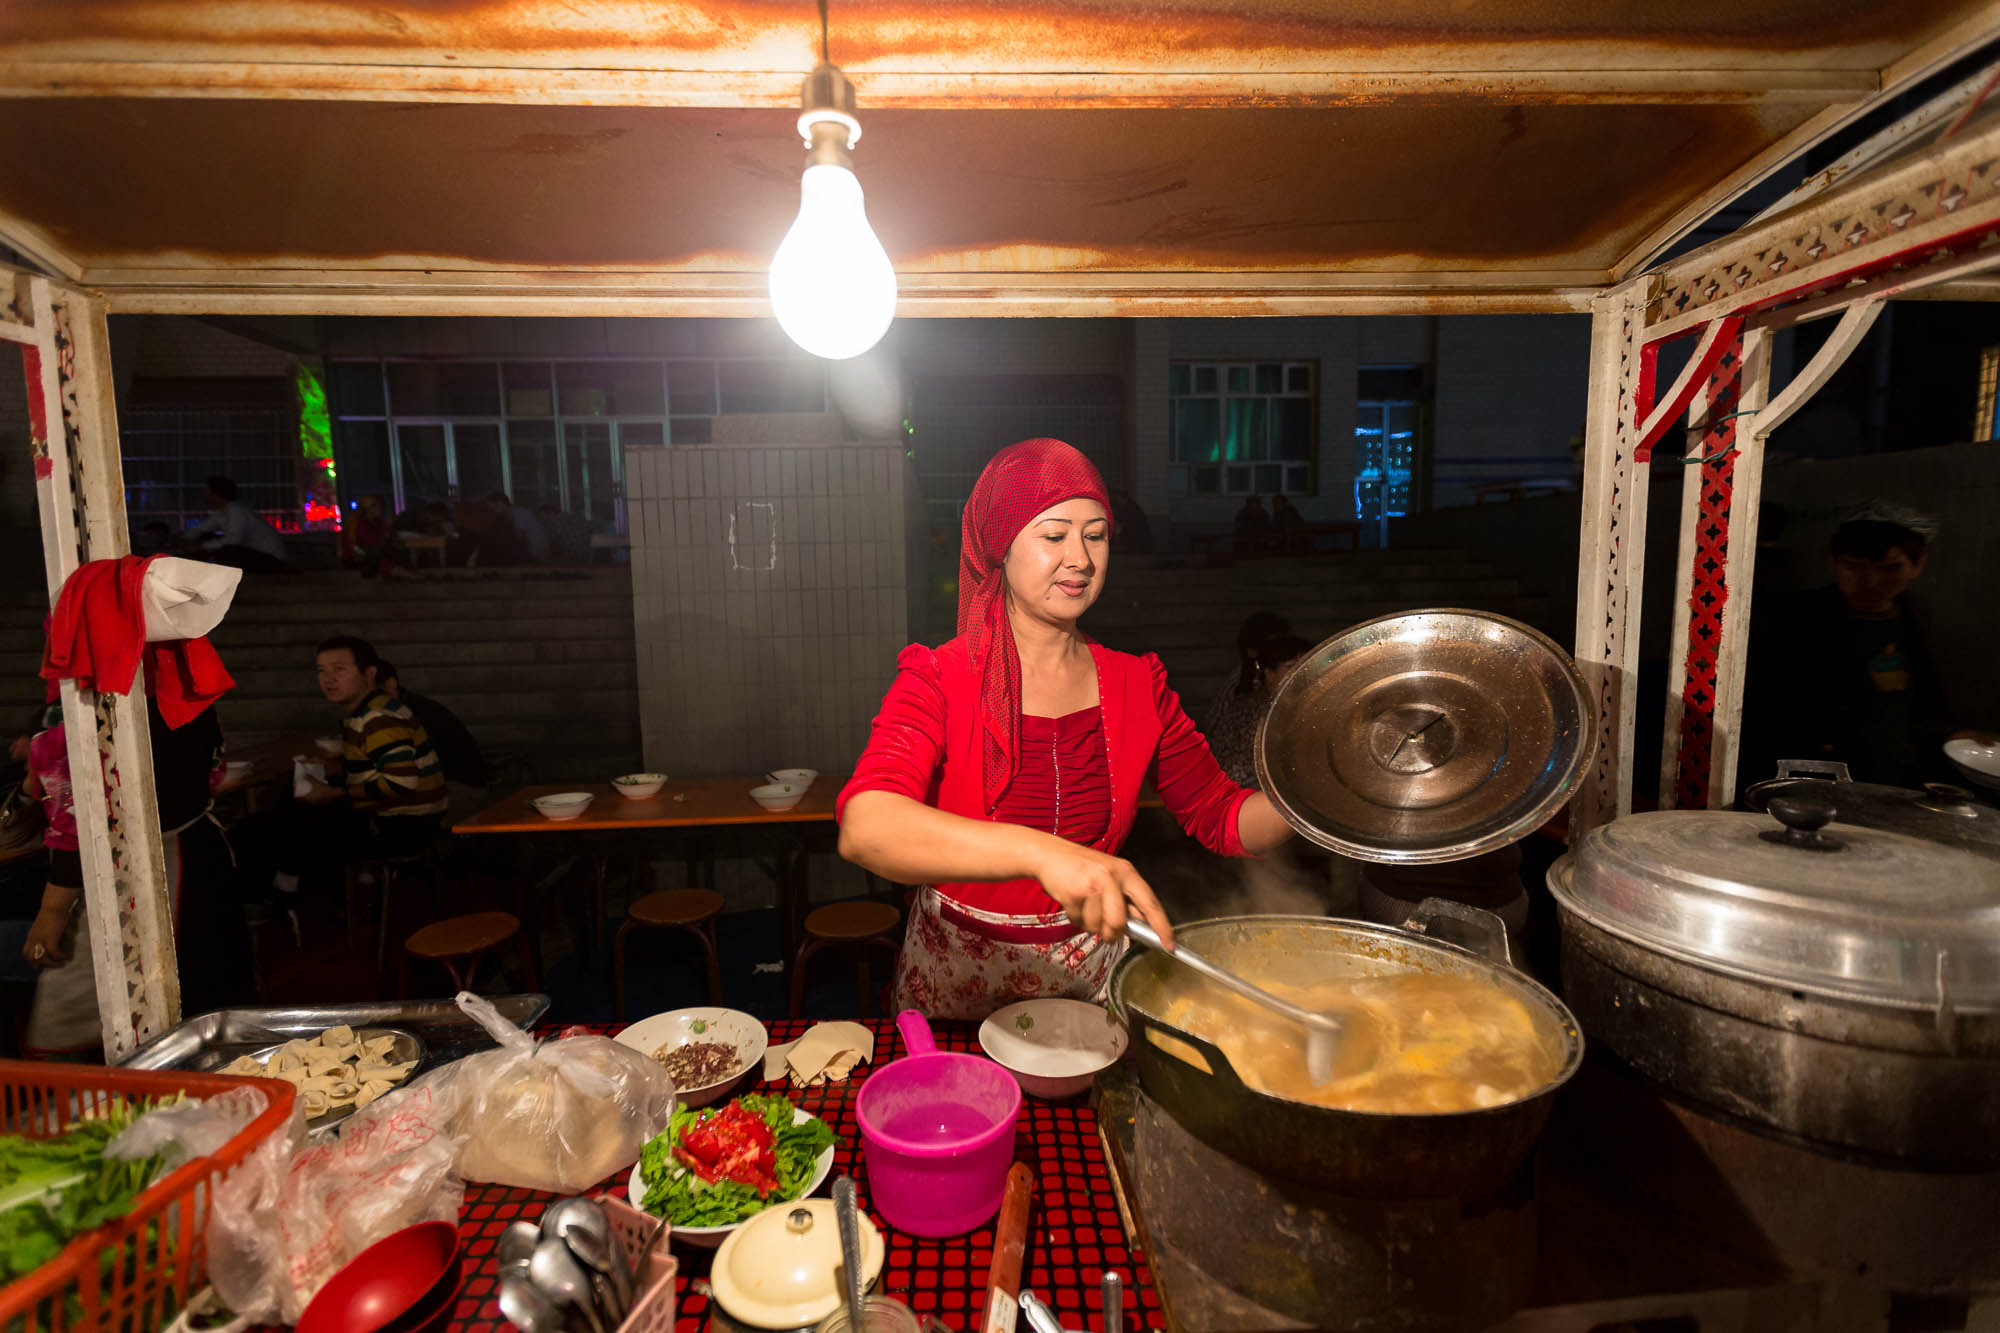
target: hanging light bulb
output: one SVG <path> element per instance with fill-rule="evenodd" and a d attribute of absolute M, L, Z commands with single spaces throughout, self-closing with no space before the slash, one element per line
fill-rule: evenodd
<path fill-rule="evenodd" d="M 847 359 L 866 351 L 880 340 L 893 318 L 896 300 L 896 277 L 887 253 L 866 219 L 862 189 L 851 168 L 850 150 L 860 137 L 852 85 L 835 65 L 822 62 L 805 81 L 798 127 L 810 152 L 801 187 L 801 210 L 774 254 L 770 269 L 770 295 L 779 326 L 804 350 L 827 359 Z"/>

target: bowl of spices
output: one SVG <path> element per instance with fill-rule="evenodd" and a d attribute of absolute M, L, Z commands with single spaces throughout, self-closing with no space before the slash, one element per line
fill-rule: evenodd
<path fill-rule="evenodd" d="M 769 1041 L 766 1028 L 748 1013 L 720 1007 L 690 1007 L 655 1015 L 630 1025 L 615 1036 L 615 1040 L 658 1061 L 672 1077 L 681 1106 L 703 1107 L 721 1098 L 749 1072 L 760 1067 Z"/>

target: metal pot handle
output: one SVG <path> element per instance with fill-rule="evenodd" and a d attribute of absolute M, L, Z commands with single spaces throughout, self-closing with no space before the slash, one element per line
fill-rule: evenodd
<path fill-rule="evenodd" d="M 1488 960 L 1512 967 L 1513 963 L 1505 924 L 1497 914 L 1450 899 L 1433 896 L 1423 900 L 1404 922 L 1402 928 L 1413 933 L 1425 935 L 1467 948 Z"/>
<path fill-rule="evenodd" d="M 1853 781 L 1847 763 L 1837 761 L 1789 759 L 1779 761 L 1777 767 L 1777 778 L 1782 779 L 1797 777 L 1815 778 L 1842 783 Z"/>
<path fill-rule="evenodd" d="M 1127 1009 L 1127 1021 L 1131 1036 L 1131 1045 L 1135 1050 L 1143 1044 L 1150 1045 L 1156 1057 L 1174 1061 L 1195 1076 L 1211 1078 L 1219 1087 L 1218 1095 L 1231 1096 L 1248 1093 L 1248 1089 L 1226 1056 L 1213 1043 L 1184 1029 L 1154 1018 L 1135 1006 Z M 1152 1041 L 1148 1031 L 1158 1033 L 1169 1043 L 1182 1046 L 1207 1066 L 1205 1070 L 1171 1051 L 1164 1045 Z"/>

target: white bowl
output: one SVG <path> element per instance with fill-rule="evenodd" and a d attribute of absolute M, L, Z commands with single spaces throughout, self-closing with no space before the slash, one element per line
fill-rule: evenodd
<path fill-rule="evenodd" d="M 716 1248 L 743 1223 L 738 1222 L 723 1226 L 703 1227 L 684 1227 L 675 1225 L 670 1228 L 671 1239 L 704 1248 Z M 816 1160 L 814 1172 L 800 1193 L 799 1198 L 810 1197 L 824 1182 L 831 1169 L 838 1145 L 837 1141 L 825 1149 Z M 628 1197 L 633 1207 L 644 1211 L 645 1183 L 642 1177 L 643 1160 L 633 1165 L 628 1180 Z M 794 1106 L 793 1124 L 800 1124 L 815 1118 L 802 1109 Z M 774 1207 L 791 1202 L 774 1200 L 767 1207 Z"/>
<path fill-rule="evenodd" d="M 1127 1048 L 1127 1029 L 1103 1007 L 1079 1000 L 1050 998 L 1023 1001 L 1001 1008 L 984 1021 L 978 1034 L 982 1050 L 1015 1077 L 1025 1093 L 1048 1099 L 1071 1097 L 1089 1087 L 1098 1073 L 1114 1064 Z"/>
<path fill-rule="evenodd" d="M 630 1025 L 616 1035 L 615 1040 L 650 1057 L 664 1047 L 677 1047 L 699 1041 L 726 1042 L 736 1048 L 740 1067 L 722 1079 L 701 1087 L 675 1088 L 680 1105 L 696 1109 L 716 1101 L 753 1070 L 761 1077 L 761 1065 L 769 1042 L 765 1026 L 749 1014 L 727 1008 L 691 1007 L 655 1015 Z"/>
<path fill-rule="evenodd" d="M 316 737 L 314 743 L 319 752 L 327 758 L 341 758 L 344 754 L 344 740 L 339 737 L 323 737 Z"/>
<path fill-rule="evenodd" d="M 806 768 L 786 768 L 771 771 L 765 775 L 770 783 L 795 786 L 803 788 L 809 787 L 819 774 L 817 770 Z"/>
<path fill-rule="evenodd" d="M 1959 773 L 1972 783 L 1991 789 L 2000 790 L 2000 744 L 1985 743 L 1969 737 L 1948 740 L 1943 746 L 1945 753 Z"/>
<path fill-rule="evenodd" d="M 800 784 L 779 782 L 755 787 L 749 793 L 752 799 L 764 809 L 774 811 L 786 811 L 794 808 L 800 803 L 806 792 L 806 787 Z"/>
<path fill-rule="evenodd" d="M 612 785 L 622 797 L 629 799 L 645 799 L 658 793 L 669 778 L 665 773 L 635 773 L 613 778 Z"/>
<path fill-rule="evenodd" d="M 551 794 L 533 799 L 530 804 L 541 814 L 552 821 L 565 821 L 580 818 L 594 799 L 594 794 L 586 792 L 567 792 Z"/>

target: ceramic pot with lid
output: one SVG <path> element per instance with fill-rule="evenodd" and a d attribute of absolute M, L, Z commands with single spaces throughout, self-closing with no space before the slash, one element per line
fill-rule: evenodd
<path fill-rule="evenodd" d="M 737 1227 L 717 1251 L 709 1279 L 712 1295 L 735 1327 L 772 1330 L 811 1329 L 842 1306 L 844 1297 L 840 1278 L 841 1250 L 834 1200 L 815 1197 L 764 1210 Z M 872 1288 L 880 1277 L 886 1252 L 880 1229 L 864 1214 L 859 1217 L 864 1291 Z"/>
<path fill-rule="evenodd" d="M 1587 1032 L 1656 1084 L 1725 1118 L 1838 1155 L 1891 1165 L 1955 1171 L 2000 1167 L 2000 860 L 1958 846 L 1842 819 L 1838 791 L 1780 788 L 1762 793 L 1768 812 L 1668 811 L 1630 815 L 1591 831 L 1549 873 L 1563 924 L 1563 991 Z"/>

